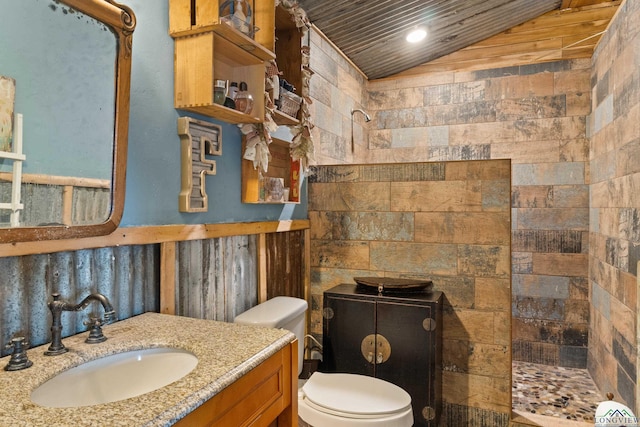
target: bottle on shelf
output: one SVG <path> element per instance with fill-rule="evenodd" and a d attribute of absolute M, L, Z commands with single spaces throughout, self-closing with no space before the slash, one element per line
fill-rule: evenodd
<path fill-rule="evenodd" d="M 216 104 L 223 105 L 225 101 L 227 94 L 228 81 L 224 80 L 215 80 L 214 85 L 214 101 Z"/>
<path fill-rule="evenodd" d="M 236 109 L 235 98 L 236 100 L 238 89 L 238 83 L 236 82 L 231 82 L 228 89 L 228 93 L 226 98 L 224 102 L 224 106 L 225 106 L 232 109 Z"/>
<path fill-rule="evenodd" d="M 254 101 L 252 95 L 248 91 L 247 82 L 240 82 L 239 89 L 235 100 L 236 110 L 240 111 L 246 114 L 250 114 L 253 108 L 253 103 Z"/>

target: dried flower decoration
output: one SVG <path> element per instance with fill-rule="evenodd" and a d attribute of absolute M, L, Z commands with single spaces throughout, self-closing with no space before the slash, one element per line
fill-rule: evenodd
<path fill-rule="evenodd" d="M 250 124 L 238 125 L 246 138 L 246 147 L 243 157 L 253 162 L 254 168 L 261 168 L 265 173 L 268 169 L 268 164 L 271 157 L 269 147 L 272 141 L 270 133 L 276 131 L 278 127 L 273 118 L 275 106 L 268 91 L 278 85 L 279 71 L 275 60 L 271 60 L 265 67 L 265 120 L 263 124 Z M 312 122 L 309 106 L 312 102 L 309 92 L 310 84 L 310 79 L 313 73 L 309 66 L 310 50 L 309 46 L 303 46 L 301 50 L 302 60 L 302 87 L 300 88 L 302 100 L 301 107 L 301 119 L 299 124 L 292 127 L 293 138 L 291 144 L 291 156 L 293 160 L 300 160 L 302 169 L 307 171 L 310 164 L 314 159 L 315 152 L 311 130 L 314 126 Z M 292 19 L 301 33 L 301 37 L 305 36 L 311 25 L 305 12 L 296 1 L 286 0 L 275 0 L 275 7 L 281 6 L 291 14 Z"/>

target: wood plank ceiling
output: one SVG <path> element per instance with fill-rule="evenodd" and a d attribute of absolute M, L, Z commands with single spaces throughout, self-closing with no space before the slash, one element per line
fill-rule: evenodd
<path fill-rule="evenodd" d="M 589 58 L 602 34 L 622 1 L 587 0 L 379 0 L 298 0 L 313 24 L 332 42 L 370 79 L 438 71 L 465 70 L 528 64 L 574 58 Z M 406 34 L 415 27 L 426 27 L 428 35 L 424 41 L 414 45 L 405 41 Z"/>

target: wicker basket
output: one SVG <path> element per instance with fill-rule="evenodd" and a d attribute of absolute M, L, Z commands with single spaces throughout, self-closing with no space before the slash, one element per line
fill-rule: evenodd
<path fill-rule="evenodd" d="M 290 92 L 283 88 L 280 88 L 280 103 L 279 110 L 288 115 L 292 117 L 296 117 L 300 108 L 302 98 L 294 93 Z"/>

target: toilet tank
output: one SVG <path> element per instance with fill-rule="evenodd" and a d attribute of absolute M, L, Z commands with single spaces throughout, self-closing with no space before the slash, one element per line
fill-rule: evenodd
<path fill-rule="evenodd" d="M 234 323 L 284 329 L 288 330 L 295 334 L 298 341 L 299 362 L 298 369 L 300 374 L 303 365 L 304 349 L 305 321 L 305 315 L 308 305 L 307 301 L 299 298 L 279 296 L 268 300 L 240 314 L 234 318 Z"/>

